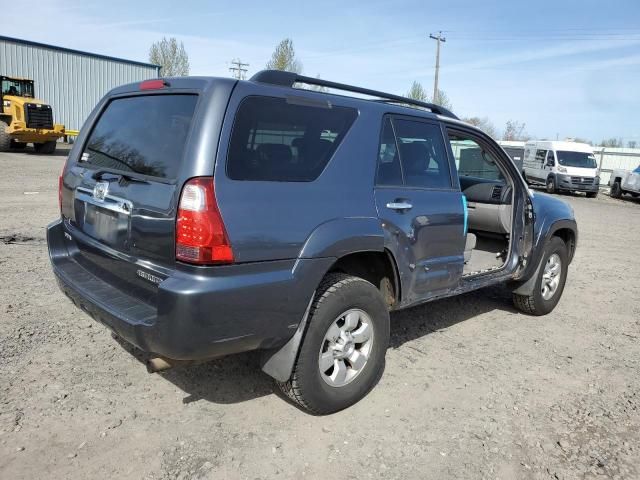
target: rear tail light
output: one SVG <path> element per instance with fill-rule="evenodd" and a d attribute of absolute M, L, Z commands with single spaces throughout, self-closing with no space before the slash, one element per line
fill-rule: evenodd
<path fill-rule="evenodd" d="M 197 177 L 187 181 L 182 190 L 178 210 L 176 226 L 176 259 L 184 262 L 196 264 L 211 264 L 232 263 L 234 259 L 233 253 L 220 212 L 217 205 L 212 177 Z"/>

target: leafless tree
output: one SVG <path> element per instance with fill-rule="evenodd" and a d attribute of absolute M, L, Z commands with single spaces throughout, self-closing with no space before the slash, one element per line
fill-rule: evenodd
<path fill-rule="evenodd" d="M 469 117 L 462 120 L 475 126 L 486 133 L 494 139 L 498 138 L 498 132 L 494 125 L 490 121 L 487 117 Z"/>
<path fill-rule="evenodd" d="M 508 120 L 506 124 L 502 139 L 506 141 L 526 141 L 530 138 L 525 130 L 525 123 L 522 123 L 515 120 Z"/>

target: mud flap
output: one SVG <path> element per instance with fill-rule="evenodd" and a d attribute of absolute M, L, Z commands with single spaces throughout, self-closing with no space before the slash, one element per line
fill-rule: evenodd
<path fill-rule="evenodd" d="M 533 293 L 537 279 L 541 266 L 544 255 L 543 255 L 534 273 L 526 282 L 522 284 L 513 291 L 513 293 L 521 295 L 530 295 Z"/>
<path fill-rule="evenodd" d="M 311 306 L 315 297 L 316 292 L 314 290 L 303 317 L 296 331 L 293 336 L 284 346 L 279 349 L 274 349 L 265 351 L 262 356 L 260 361 L 262 370 L 277 381 L 284 382 L 288 381 L 291 376 L 301 343 L 308 319 Z"/>

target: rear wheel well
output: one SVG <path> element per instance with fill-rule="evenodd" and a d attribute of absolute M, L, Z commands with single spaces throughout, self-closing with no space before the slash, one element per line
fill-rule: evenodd
<path fill-rule="evenodd" d="M 568 228 L 563 228 L 556 230 L 553 234 L 553 236 L 557 236 L 563 240 L 567 248 L 569 261 L 571 261 L 575 252 L 576 242 L 575 232 Z"/>
<path fill-rule="evenodd" d="M 397 303 L 400 298 L 400 291 L 399 278 L 396 265 L 391 254 L 385 250 L 384 252 L 370 251 L 352 253 L 340 258 L 333 264 L 328 273 L 333 272 L 339 272 L 355 276 L 364 279 L 371 283 L 379 289 L 386 303 L 390 309 Z"/>

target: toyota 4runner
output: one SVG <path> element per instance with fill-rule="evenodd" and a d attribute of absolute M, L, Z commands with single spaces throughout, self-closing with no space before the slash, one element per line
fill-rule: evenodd
<path fill-rule="evenodd" d="M 262 71 L 246 82 L 223 78 L 164 78 L 123 86 L 110 91 L 89 116 L 59 178 L 60 218 L 47 227 L 48 254 L 61 289 L 74 303 L 126 341 L 151 354 L 150 371 L 158 371 L 181 362 L 201 361 L 234 353 L 261 349 L 262 367 L 296 403 L 320 415 L 340 410 L 360 400 L 380 379 L 389 338 L 389 312 L 507 281 L 518 309 L 538 316 L 551 312 L 560 299 L 577 242 L 577 229 L 572 209 L 563 201 L 529 190 L 508 155 L 495 141 L 442 107 L 376 91 L 277 71 Z M 309 83 L 344 93 L 340 95 L 299 88 Z"/>

